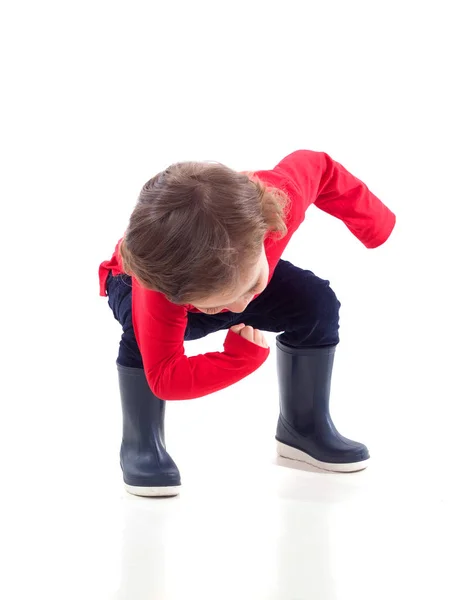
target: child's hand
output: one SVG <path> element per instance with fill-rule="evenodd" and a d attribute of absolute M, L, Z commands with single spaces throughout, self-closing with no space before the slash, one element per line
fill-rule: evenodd
<path fill-rule="evenodd" d="M 260 330 L 255 329 L 250 326 L 245 326 L 245 324 L 241 323 L 230 328 L 233 332 L 240 335 L 247 340 L 255 344 L 264 348 L 269 348 L 265 338 L 263 334 Z"/>

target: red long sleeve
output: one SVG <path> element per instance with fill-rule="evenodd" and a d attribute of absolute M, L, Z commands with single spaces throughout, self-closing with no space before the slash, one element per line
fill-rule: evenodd
<path fill-rule="evenodd" d="M 257 369 L 267 358 L 270 352 L 269 348 L 263 348 L 246 340 L 239 335 L 229 331 L 224 344 L 224 352 L 211 352 L 193 357 L 185 357 L 183 342 L 187 321 L 185 308 L 171 303 L 162 294 L 144 289 L 132 278 L 132 292 L 133 326 L 143 360 L 146 376 L 152 391 L 160 398 L 166 400 L 184 400 L 203 396 L 224 388 L 242 379 Z"/>
<path fill-rule="evenodd" d="M 395 226 L 396 218 L 393 212 L 377 197 L 373 194 L 363 182 L 350 173 L 339 163 L 334 160 L 326 153 L 307 150 L 297 150 L 284 158 L 276 167 L 277 171 L 287 176 L 295 186 L 303 202 L 302 206 L 303 212 L 312 203 L 320 209 L 343 221 L 349 230 L 368 248 L 374 248 L 379 246 L 387 240 Z"/>

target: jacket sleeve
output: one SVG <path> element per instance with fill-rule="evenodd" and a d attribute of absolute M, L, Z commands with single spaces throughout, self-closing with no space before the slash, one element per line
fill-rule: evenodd
<path fill-rule="evenodd" d="M 396 216 L 379 198 L 372 193 L 364 183 L 346 170 L 342 165 L 335 161 L 326 153 L 307 150 L 297 150 L 284 158 L 275 168 L 283 173 L 294 185 L 304 202 L 303 213 L 311 203 L 327 213 L 341 220 L 354 235 L 368 248 L 374 248 L 383 244 L 389 237 L 396 223 Z"/>
<path fill-rule="evenodd" d="M 223 352 L 211 352 L 192 357 L 186 357 L 184 349 L 184 339 L 187 322 L 187 312 L 184 307 L 172 304 L 163 294 L 145 289 L 132 276 L 132 316 L 134 331 L 142 357 L 147 380 L 155 395 L 164 400 L 182 400 L 195 398 L 210 394 L 233 384 L 253 372 L 265 362 L 270 352 L 270 348 L 263 348 L 246 340 L 239 335 L 229 331 L 225 339 Z"/>

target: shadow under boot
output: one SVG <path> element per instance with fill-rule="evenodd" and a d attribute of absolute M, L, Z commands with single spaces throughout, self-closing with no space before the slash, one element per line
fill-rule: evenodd
<path fill-rule="evenodd" d="M 165 401 L 158 398 L 152 392 L 148 383 L 143 369 L 122 366 L 117 363 L 123 422 L 123 433 L 120 454 L 120 461 L 126 490 L 133 495 L 146 496 L 174 496 L 179 493 L 181 483 L 179 470 L 166 450 L 164 436 Z"/>

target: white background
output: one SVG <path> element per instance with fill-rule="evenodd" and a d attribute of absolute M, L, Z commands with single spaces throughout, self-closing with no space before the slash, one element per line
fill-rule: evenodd
<path fill-rule="evenodd" d="M 1 406 L 1 595 L 10 600 L 28 597 L 103 599 L 216 599 L 307 600 L 423 597 L 454 598 L 454 427 L 456 395 L 454 381 L 454 291 L 455 55 L 453 2 L 267 2 L 50 2 L 6 2 L 0 12 L 1 76 L 2 345 Z M 269 169 L 295 149 L 323 150 L 359 178 L 397 215 L 397 226 L 385 246 L 369 251 L 337 220 L 313 207 L 283 257 L 329 280 L 342 304 L 340 337 L 332 382 L 332 414 L 341 433 L 367 443 L 373 458 L 371 468 L 357 475 L 322 475 L 276 459 L 274 437 L 278 407 L 273 334 L 266 334 L 273 350 L 267 363 L 249 378 L 219 393 L 198 400 L 167 404 L 167 446 L 182 472 L 183 492 L 174 500 L 137 499 L 124 493 L 118 459 L 121 422 L 115 363 L 120 332 L 105 299 L 98 296 L 98 264 L 110 256 L 125 227 L 143 183 L 171 163 L 182 160 L 217 160 L 237 170 Z M 223 334 L 186 345 L 190 354 L 222 348 Z"/>

